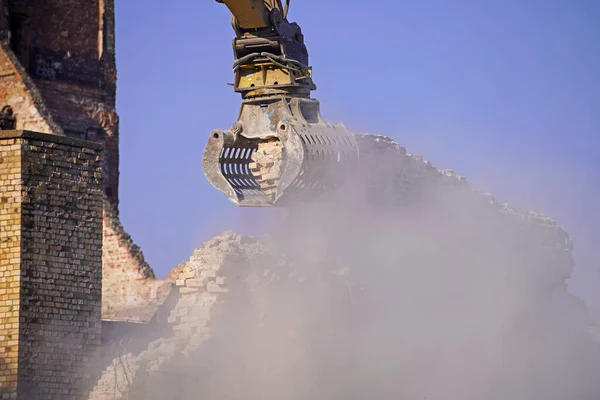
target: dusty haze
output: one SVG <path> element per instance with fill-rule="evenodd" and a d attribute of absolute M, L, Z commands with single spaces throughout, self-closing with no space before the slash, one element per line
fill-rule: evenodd
<path fill-rule="evenodd" d="M 537 227 L 507 216 L 465 185 L 447 185 L 442 180 L 393 198 L 385 184 L 391 177 L 381 177 L 382 185 L 373 184 L 370 175 L 399 168 L 398 164 L 367 155 L 364 161 L 369 167 L 344 191 L 312 203 L 291 208 L 272 226 L 270 238 L 250 239 L 237 265 L 229 271 L 229 290 L 210 319 L 210 338 L 191 354 L 179 355 L 162 372 L 135 381 L 131 399 L 201 399 L 292 400 L 299 399 L 590 400 L 600 399 L 600 348 L 589 339 L 587 310 L 581 301 L 567 292 L 565 282 L 571 272 L 570 253 L 551 251 L 561 230 Z"/>

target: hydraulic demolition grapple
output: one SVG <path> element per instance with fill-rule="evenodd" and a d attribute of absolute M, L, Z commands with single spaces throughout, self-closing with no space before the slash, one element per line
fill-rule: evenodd
<path fill-rule="evenodd" d="M 242 103 L 237 122 L 227 131 L 214 130 L 209 138 L 203 157 L 203 170 L 210 183 L 229 197 L 231 201 L 240 206 L 278 206 L 339 188 L 358 160 L 358 148 L 354 137 L 343 124 L 329 124 L 321 118 L 319 101 L 310 98 L 310 91 L 317 89 L 312 80 L 312 71 L 308 64 L 308 54 L 300 27 L 295 23 L 288 23 L 289 0 L 284 5 L 281 0 L 215 0 L 226 5 L 233 15 L 232 23 L 236 36 L 233 41 L 235 82 L 234 90 L 242 95 Z"/>

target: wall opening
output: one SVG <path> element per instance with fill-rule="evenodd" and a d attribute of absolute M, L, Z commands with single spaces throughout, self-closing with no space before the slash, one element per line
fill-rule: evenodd
<path fill-rule="evenodd" d="M 103 133 L 101 129 L 97 128 L 88 128 L 85 135 L 85 139 L 88 140 L 96 142 L 103 142 Z"/>
<path fill-rule="evenodd" d="M 29 33 L 30 19 L 27 14 L 19 12 L 12 12 L 9 17 L 9 21 L 10 39 L 11 49 L 19 61 L 25 69 L 28 69 L 29 63 Z"/>

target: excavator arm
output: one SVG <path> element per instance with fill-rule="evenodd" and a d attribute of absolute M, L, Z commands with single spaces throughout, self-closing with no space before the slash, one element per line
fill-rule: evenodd
<path fill-rule="evenodd" d="M 308 54 L 300 27 L 295 23 L 288 23 L 287 18 L 289 0 L 284 4 L 278 0 L 217 0 L 217 2 L 225 4 L 232 13 L 232 25 L 236 35 L 233 42 L 235 82 L 234 87 L 237 92 L 241 93 L 244 99 L 276 94 L 302 95 L 306 97 L 316 87 L 312 81 L 312 71 L 308 64 Z"/>
<path fill-rule="evenodd" d="M 332 125 L 321 118 L 319 102 L 309 96 L 315 88 L 301 27 L 286 20 L 290 1 L 270 0 L 215 0 L 226 5 L 232 14 L 232 24 L 235 35 L 233 42 L 234 64 L 234 90 L 242 95 L 242 103 L 237 122 L 227 131 L 217 129 L 212 132 L 204 151 L 203 168 L 208 181 L 238 206 L 279 206 L 337 189 L 342 185 L 350 169 L 358 160 L 358 149 L 353 135 L 341 124 Z"/>
<path fill-rule="evenodd" d="M 284 18 L 285 16 L 285 11 L 281 2 L 276 0 L 247 0 L 243 1 L 235 0 L 215 0 L 219 3 L 222 3 L 226 5 L 232 14 L 234 19 L 241 28 L 246 29 L 253 29 L 268 28 L 272 25 L 271 16 L 271 12 L 276 9 L 280 12 L 284 12 Z M 289 6 L 289 0 L 286 4 Z"/>

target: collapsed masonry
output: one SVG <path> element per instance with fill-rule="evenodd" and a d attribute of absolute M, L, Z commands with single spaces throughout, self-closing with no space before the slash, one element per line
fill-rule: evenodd
<path fill-rule="evenodd" d="M 466 180 L 414 156 L 387 137 L 358 134 L 362 157 L 360 174 L 339 197 L 295 209 L 272 238 L 243 237 L 231 232 L 219 235 L 194 252 L 188 262 L 172 271 L 174 291 L 165 291 L 154 305 L 153 325 L 132 334 L 122 331 L 107 340 L 104 362 L 106 366 L 90 399 L 228 398 L 293 399 L 322 398 L 334 399 L 393 398 L 419 396 L 428 398 L 525 399 L 594 399 L 599 395 L 596 373 L 600 364 L 600 349 L 589 340 L 587 310 L 581 301 L 567 292 L 566 282 L 572 271 L 572 244 L 568 234 L 551 219 L 535 213 L 524 213 L 497 202 L 490 195 L 473 190 Z"/>

